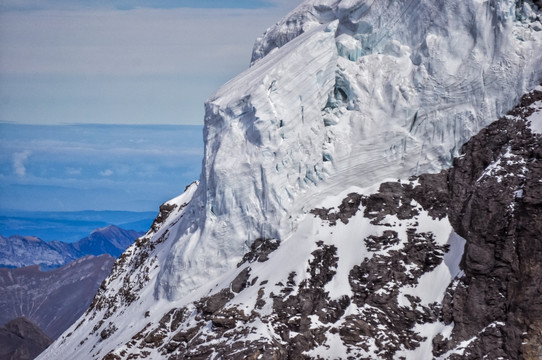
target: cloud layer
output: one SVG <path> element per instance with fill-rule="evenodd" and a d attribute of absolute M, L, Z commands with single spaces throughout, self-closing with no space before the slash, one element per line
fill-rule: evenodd
<path fill-rule="evenodd" d="M 277 1 L 255 0 L 154 0 L 152 1 L 138 0 L 53 0 L 3 0 L 0 6 L 0 11 L 29 11 L 53 9 L 67 10 L 98 9 L 130 10 L 140 8 L 154 8 L 163 9 L 186 8 L 242 8 L 249 9 L 270 7 L 276 5 Z"/>
<path fill-rule="evenodd" d="M 7 124 L 0 124 L 0 206 L 5 209 L 56 211 L 93 210 L 112 210 L 153 211 L 163 202 L 182 193 L 186 185 L 199 178 L 203 153 L 202 126 L 131 126 L 91 125 L 69 126 L 30 126 Z"/>

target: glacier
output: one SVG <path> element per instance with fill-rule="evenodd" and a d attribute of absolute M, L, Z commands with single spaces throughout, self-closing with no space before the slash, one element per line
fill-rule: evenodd
<path fill-rule="evenodd" d="M 542 82 L 542 27 L 539 8 L 531 1 L 497 0 L 468 0 L 457 2 L 426 0 L 371 1 L 355 0 L 308 0 L 268 30 L 255 44 L 250 68 L 223 86 L 207 101 L 204 132 L 205 153 L 200 180 L 188 187 L 184 194 L 163 205 L 164 212 L 146 235 L 129 248 L 117 263 L 86 315 L 39 359 L 61 359 L 68 346 L 75 356 L 98 358 L 115 349 L 126 349 L 127 343 L 167 313 L 219 290 L 218 284 L 228 283 L 241 272 L 236 266 L 257 240 L 275 239 L 281 242 L 280 253 L 295 263 L 296 245 L 304 246 L 304 232 L 315 234 L 309 211 L 330 201 L 349 188 L 368 189 L 386 180 L 405 179 L 412 175 L 437 172 L 449 165 L 469 138 L 512 108 L 524 94 Z M 336 283 L 337 293 L 343 293 L 344 285 Z M 442 234 L 441 241 L 446 242 L 451 234 Z M 455 276 L 455 269 L 446 278 Z"/>
<path fill-rule="evenodd" d="M 437 171 L 450 165 L 462 145 L 474 134 L 513 107 L 522 94 L 538 85 L 542 76 L 542 30 L 536 7 L 528 2 L 471 0 L 459 2 L 433 1 L 341 1 L 320 0 L 305 2 L 264 34 L 255 44 L 251 67 L 220 89 L 207 101 L 204 133 L 205 153 L 200 185 L 190 206 L 194 216 L 184 222 L 158 277 L 155 297 L 178 300 L 201 284 L 235 265 L 254 240 L 260 238 L 286 239 L 297 227 L 304 214 L 333 189 L 351 186 L 368 186 L 387 178 L 405 178 L 410 175 Z"/>

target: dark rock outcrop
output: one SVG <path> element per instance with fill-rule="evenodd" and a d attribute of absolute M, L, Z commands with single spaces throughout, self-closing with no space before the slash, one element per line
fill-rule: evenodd
<path fill-rule="evenodd" d="M 261 262 L 265 262 L 268 258 L 269 254 L 276 250 L 280 246 L 280 241 L 273 239 L 267 239 L 259 238 L 252 243 L 250 247 L 250 251 L 246 253 L 243 257 L 242 261 L 238 265 L 238 267 L 247 262 L 251 263 L 255 261 Z"/>
<path fill-rule="evenodd" d="M 542 100 L 542 91 L 533 91 L 522 98 L 521 103 L 505 117 L 488 126 L 463 146 L 461 157 L 455 159 L 452 169 L 448 172 L 447 183 L 449 194 L 449 218 L 454 228 L 467 242 L 462 262 L 463 276 L 449 287 L 444 301 L 443 316 L 447 323 L 455 322 L 451 341 L 435 341 L 435 356 L 453 348 L 461 341 L 472 340 L 460 359 L 477 359 L 481 357 L 515 359 L 542 359 L 542 140 L 542 136 L 531 131 L 524 119 L 534 111 L 530 106 L 534 101 Z"/>
<path fill-rule="evenodd" d="M 29 360 L 33 359 L 49 346 L 53 341 L 38 327 L 35 324 L 23 317 L 19 317 L 12 320 L 0 327 L 0 359 L 7 360 Z"/>
<path fill-rule="evenodd" d="M 331 209 L 321 208 L 313 209 L 309 212 L 319 217 L 323 220 L 327 220 L 331 226 L 336 225 L 337 220 L 340 220 L 342 223 L 347 224 L 350 218 L 356 214 L 359 209 L 359 207 L 361 200 L 361 195 L 354 193 L 350 193 L 341 203 L 338 207 L 338 211 L 332 212 Z"/>

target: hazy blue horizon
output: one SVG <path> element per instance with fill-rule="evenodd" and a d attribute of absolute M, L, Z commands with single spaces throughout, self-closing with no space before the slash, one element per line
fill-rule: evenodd
<path fill-rule="evenodd" d="M 187 185 L 199 178 L 203 153 L 203 143 L 202 126 L 192 125 L 122 125 L 118 124 L 42 125 L 27 125 L 7 123 L 0 123 L 0 210 L 48 211 L 117 210 L 130 211 L 156 211 L 160 204 L 182 193 Z"/>

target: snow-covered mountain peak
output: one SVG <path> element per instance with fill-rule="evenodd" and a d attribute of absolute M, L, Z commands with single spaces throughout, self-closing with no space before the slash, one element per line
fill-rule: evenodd
<path fill-rule="evenodd" d="M 307 1 L 267 32 L 255 45 L 253 66 L 218 91 L 206 104 L 205 131 L 205 154 L 200 187 L 195 197 L 197 204 L 191 207 L 197 215 L 195 235 L 184 236 L 172 245 L 166 264 L 161 269 L 157 295 L 171 300 L 179 299 L 193 288 L 234 265 L 256 238 L 286 239 L 298 225 L 300 218 L 330 190 L 340 186 L 368 186 L 386 178 L 438 171 L 449 165 L 463 143 L 487 124 L 511 108 L 525 91 L 537 85 L 542 76 L 542 35 L 538 14 L 528 4 L 517 7 L 514 1 L 403 1 L 390 2 L 340 1 Z"/>
<path fill-rule="evenodd" d="M 161 356 L 173 352 L 172 358 L 220 358 L 236 346 L 257 359 L 261 344 L 282 359 L 291 351 L 316 357 L 320 352 L 333 359 L 333 350 L 343 355 L 353 347 L 359 356 L 403 354 L 409 359 L 420 358 L 410 350 L 437 351 L 440 355 L 458 345 L 456 340 L 481 329 L 470 328 L 450 341 L 451 315 L 446 312 L 444 322 L 437 315 L 442 309 L 430 302 L 444 302 L 442 290 L 429 294 L 423 276 L 435 270 L 443 286 L 457 274 L 461 239 L 450 237 L 453 213 L 447 216 L 448 193 L 446 173 L 427 177 L 427 182 L 396 182 L 421 173 L 436 173 L 449 166 L 467 140 L 513 107 L 524 93 L 542 81 L 542 35 L 539 10 L 529 1 L 492 0 L 438 1 L 431 0 L 365 1 L 306 1 L 256 42 L 252 67 L 217 91 L 206 104 L 205 129 L 205 154 L 200 181 L 187 188 L 184 194 L 160 207 L 160 214 L 150 230 L 122 255 L 84 318 L 72 328 L 76 337 L 62 339 L 78 354 L 117 359 L 129 356 Z M 394 260 L 391 277 L 400 276 L 399 283 L 373 285 Z M 241 330 L 229 332 L 242 342 L 224 341 L 221 354 L 213 350 L 220 338 L 239 324 Z M 357 320 L 391 304 L 382 316 L 368 325 Z M 58 343 L 42 358 L 54 358 L 62 353 L 63 345 Z M 493 162 L 492 155 L 480 162 L 475 156 L 469 157 L 480 176 L 479 164 Z M 382 253 L 366 261 L 362 260 L 368 251 Z M 400 316 L 408 308 L 410 318 L 399 324 Z M 395 179 L 391 183 L 374 192 L 384 179 Z M 432 342 L 430 337 L 442 330 L 445 336 Z M 511 176 L 511 188 L 521 181 L 519 176 Z M 302 343 L 313 335 L 319 345 Z M 462 183 L 459 174 L 456 179 L 460 185 L 475 187 L 480 184 Z M 358 240 L 350 238 L 352 234 L 364 234 Z M 413 290 L 420 281 L 424 289 Z M 424 330 L 420 324 L 434 324 Z M 321 336 L 330 329 L 330 338 Z"/>

